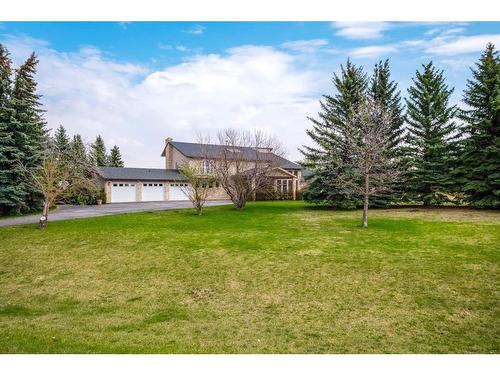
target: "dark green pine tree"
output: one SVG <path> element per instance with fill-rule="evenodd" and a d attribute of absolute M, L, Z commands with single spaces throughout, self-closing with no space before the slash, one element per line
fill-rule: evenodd
<path fill-rule="evenodd" d="M 401 97 L 401 93 L 396 82 L 391 79 L 389 60 L 379 61 L 375 66 L 373 74 L 370 81 L 370 86 L 368 90 L 369 97 L 379 104 L 383 110 L 391 116 L 392 122 L 390 137 L 389 153 L 393 157 L 397 158 L 401 156 L 401 151 L 402 141 L 404 134 L 404 108 Z M 401 199 L 403 192 L 403 184 L 401 180 L 396 180 L 391 187 L 391 191 L 380 196 L 372 197 L 370 202 L 371 206 L 385 206 L 390 203 Z"/>
<path fill-rule="evenodd" d="M 422 201 L 425 205 L 438 204 L 448 200 L 453 189 L 454 184 L 452 178 L 453 154 L 456 136 L 456 126 L 453 120 L 457 107 L 449 105 L 449 98 L 453 91 L 445 83 L 443 72 L 436 69 L 432 62 L 423 66 L 423 72 L 417 71 L 412 86 L 408 89 L 409 97 L 406 101 L 407 107 L 407 113 L 406 120 L 408 128 L 406 155 L 409 161 L 407 176 L 408 190 L 413 198 Z"/>
<path fill-rule="evenodd" d="M 500 208 L 500 59 L 499 54 L 494 45 L 489 42 L 472 72 L 472 79 L 468 81 L 463 100 L 468 109 L 461 111 L 460 117 L 464 122 L 464 132 L 465 138 L 462 144 L 460 163 L 458 170 L 458 182 L 462 189 L 467 195 L 472 205 L 480 207 Z"/>
<path fill-rule="evenodd" d="M 354 196 L 349 192 L 339 188 L 336 179 L 340 174 L 345 175 L 347 171 L 342 170 L 344 164 L 348 164 L 346 159 L 350 154 L 347 149 L 346 136 L 346 130 L 349 122 L 359 105 L 364 100 L 368 84 L 367 78 L 361 67 L 357 67 L 348 60 L 345 66 L 341 66 L 341 75 L 334 74 L 332 81 L 337 92 L 333 96 L 325 95 L 320 103 L 321 109 L 318 115 L 318 119 L 308 118 L 314 126 L 306 132 L 316 145 L 312 147 L 304 146 L 301 151 L 304 156 L 304 167 L 313 171 L 314 177 L 311 181 L 307 191 L 304 195 L 305 200 L 317 203 L 326 203 L 335 207 L 348 208 L 353 208 L 362 204 L 360 197 Z"/>
<path fill-rule="evenodd" d="M 107 166 L 107 158 L 106 149 L 103 138 L 99 135 L 96 138 L 95 142 L 91 145 L 91 157 L 93 162 L 95 166 L 102 167 Z"/>
<path fill-rule="evenodd" d="M 37 84 L 34 78 L 38 61 L 35 54 L 33 52 L 26 61 L 16 72 L 11 101 L 14 111 L 10 120 L 12 129 L 14 136 L 14 146 L 19 150 L 22 157 L 20 161 L 25 168 L 31 171 L 38 169 L 41 165 L 42 155 L 47 143 L 48 138 L 40 102 L 40 96 L 36 91 Z M 25 178 L 16 182 L 21 189 L 26 193 L 23 205 L 18 208 L 22 211 L 33 211 L 40 210 L 43 205 L 43 196 L 32 184 L 28 184 Z"/>
<path fill-rule="evenodd" d="M 11 120 L 14 115 L 14 111 L 11 100 L 12 90 L 12 82 L 11 77 L 12 73 L 11 62 L 8 51 L 4 46 L 0 44 L 0 214 L 6 214 L 18 211 L 23 205 L 25 195 L 25 191 L 18 183 L 23 173 L 19 163 L 22 158 L 22 154 L 15 144 L 14 139 L 20 138 L 24 138 L 24 133 L 18 134 L 20 129 L 14 128 Z"/>
<path fill-rule="evenodd" d="M 109 159 L 108 162 L 108 166 L 113 167 L 124 167 L 124 163 L 123 163 L 119 147 L 115 145 L 110 151 Z"/>
<path fill-rule="evenodd" d="M 80 135 L 76 134 L 77 135 L 74 135 L 69 147 L 70 151 L 70 160 L 72 160 L 81 161 L 81 162 L 77 164 L 85 164 L 88 159 L 86 148 L 82 139 Z"/>
<path fill-rule="evenodd" d="M 56 131 L 54 135 L 54 143 L 59 152 L 63 155 L 65 155 L 69 156 L 70 150 L 70 139 L 65 128 L 61 125 L 56 129 Z"/>

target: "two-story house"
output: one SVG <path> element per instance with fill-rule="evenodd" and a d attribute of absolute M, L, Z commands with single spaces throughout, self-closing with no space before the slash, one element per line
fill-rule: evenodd
<path fill-rule="evenodd" d="M 228 146 L 214 145 L 202 145 L 197 143 L 177 142 L 167 137 L 161 156 L 165 158 L 165 169 L 131 168 L 124 168 L 104 167 L 100 168 L 100 175 L 104 183 L 106 198 L 106 203 L 125 202 L 166 201 L 184 200 L 188 199 L 184 192 L 183 186 L 187 186 L 186 179 L 178 169 L 182 163 L 196 164 L 204 174 L 211 173 L 211 164 L 210 155 L 216 155 L 220 149 Z M 257 159 L 261 160 L 263 155 L 272 159 L 275 166 L 269 173 L 269 177 L 273 180 L 275 190 L 295 199 L 298 191 L 302 189 L 304 184 L 303 175 L 303 168 L 297 164 L 274 154 L 271 149 L 257 149 L 250 147 L 239 147 L 237 151 L 242 153 L 245 159 L 251 162 Z M 227 195 L 218 181 L 211 185 L 209 199 L 228 199 Z"/>

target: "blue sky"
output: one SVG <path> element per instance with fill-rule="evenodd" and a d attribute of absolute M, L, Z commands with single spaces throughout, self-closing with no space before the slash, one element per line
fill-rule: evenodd
<path fill-rule="evenodd" d="M 398 81 L 404 96 L 414 73 L 425 62 L 432 60 L 444 71 L 449 85 L 455 87 L 454 102 L 459 102 L 471 66 L 489 40 L 500 46 L 500 23 L 477 22 L 461 23 L 374 22 L 368 23 L 286 22 L 152 22 L 16 22 L 0 24 L 0 42 L 7 46 L 15 63 L 20 64 L 33 49 L 39 56 L 39 89 L 51 129 L 63 124 L 71 134 L 79 132 L 90 142 L 96 133 L 102 134 L 109 147 L 118 143 L 128 166 L 162 167 L 160 154 L 164 138 L 168 136 L 185 141 L 193 140 L 199 132 L 213 134 L 223 127 L 262 128 L 281 137 L 291 159 L 300 159 L 297 147 L 310 143 L 304 131 L 311 126 L 306 117 L 316 115 L 321 94 L 332 93 L 331 76 L 348 57 L 365 68 L 370 73 L 374 63 L 380 59 L 390 58 L 394 80 Z"/>

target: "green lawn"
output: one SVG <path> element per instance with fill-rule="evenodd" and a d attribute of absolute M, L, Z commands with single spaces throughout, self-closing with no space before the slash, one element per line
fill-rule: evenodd
<path fill-rule="evenodd" d="M 0 229 L 0 353 L 131 353 L 479 353 L 500 353 L 500 273 L 500 212 L 451 209 L 423 210 L 419 209 L 371 210 L 369 229 L 360 228 L 360 212 L 336 211 L 315 208 L 300 202 L 253 202 L 241 213 L 228 206 L 207 209 L 204 216 L 198 217 L 190 210 L 130 214 L 50 223 L 46 231 L 40 231 L 33 225 Z"/>

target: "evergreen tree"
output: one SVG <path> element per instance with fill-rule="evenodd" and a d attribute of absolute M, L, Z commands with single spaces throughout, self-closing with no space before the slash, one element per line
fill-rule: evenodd
<path fill-rule="evenodd" d="M 23 138 L 24 134 L 18 134 L 20 129 L 13 128 L 11 121 L 14 114 L 11 101 L 12 89 L 12 82 L 11 77 L 12 73 L 11 62 L 8 51 L 4 46 L 0 44 L 0 214 L 6 214 L 17 210 L 22 207 L 25 196 L 25 192 L 18 183 L 23 172 L 19 165 L 22 155 L 15 145 L 14 139 Z"/>
<path fill-rule="evenodd" d="M 107 159 L 106 148 L 103 139 L 99 134 L 96 138 L 95 142 L 91 145 L 91 156 L 95 166 L 102 167 L 107 165 Z"/>
<path fill-rule="evenodd" d="M 404 109 L 402 103 L 401 94 L 395 81 L 391 79 L 389 60 L 387 59 L 384 61 L 379 61 L 375 66 L 372 78 L 370 82 L 369 95 L 381 108 L 386 113 L 391 117 L 392 121 L 390 139 L 391 137 L 391 142 L 390 147 L 395 153 L 401 145 L 404 131 Z"/>
<path fill-rule="evenodd" d="M 108 166 L 113 167 L 124 167 L 124 163 L 123 163 L 119 147 L 115 145 L 111 150 L 110 153 L 108 162 Z"/>
<path fill-rule="evenodd" d="M 66 156 L 68 156 L 70 151 L 70 140 L 69 136 L 68 136 L 65 128 L 61 125 L 57 128 L 57 129 L 54 136 L 54 143 L 56 148 L 57 148 L 61 155 Z"/>
<path fill-rule="evenodd" d="M 461 111 L 461 119 L 465 122 L 464 131 L 465 138 L 462 143 L 463 147 L 461 151 L 460 166 L 458 170 L 458 182 L 474 206 L 500 208 L 500 57 L 493 44 L 489 43 L 476 64 L 476 68 L 472 70 L 472 79 L 468 80 L 467 87 L 464 93 L 463 101 L 469 109 Z"/>
<path fill-rule="evenodd" d="M 95 179 L 95 165 L 92 155 L 88 155 L 87 150 L 81 136 L 76 133 L 71 141 L 69 147 L 70 173 L 69 187 L 65 192 L 62 197 L 66 203 L 72 204 L 93 203 L 98 197 L 100 193 L 100 188 Z"/>
<path fill-rule="evenodd" d="M 81 137 L 79 134 L 75 134 L 77 135 L 74 135 L 69 147 L 70 151 L 70 160 L 78 160 L 87 161 L 88 159 L 87 152 L 85 146 Z"/>
<path fill-rule="evenodd" d="M 388 152 L 390 157 L 397 158 L 401 157 L 401 148 L 404 131 L 404 108 L 402 104 L 401 94 L 395 81 L 391 79 L 389 60 L 379 61 L 375 66 L 373 74 L 370 81 L 370 86 L 368 92 L 369 97 L 379 105 L 382 111 L 388 115 L 391 120 L 391 124 L 389 136 L 390 142 L 388 146 Z M 401 198 L 403 191 L 402 181 L 399 178 L 394 180 L 390 187 L 390 191 L 378 196 L 375 196 L 370 199 L 370 203 L 374 206 L 385 206 L 390 203 Z"/>
<path fill-rule="evenodd" d="M 407 115 L 406 119 L 408 127 L 407 146 L 406 150 L 409 161 L 408 180 L 408 188 L 413 197 L 422 201 L 426 205 L 440 203 L 447 200 L 453 187 L 451 172 L 456 125 L 453 121 L 456 110 L 455 106 L 449 106 L 449 97 L 453 91 L 445 83 L 443 72 L 436 69 L 432 62 L 423 66 L 423 72 L 417 71 L 412 86 L 408 89 L 409 97 L 406 101 L 407 107 Z"/>
<path fill-rule="evenodd" d="M 305 157 L 304 166 L 313 171 L 314 176 L 304 197 L 308 201 L 319 203 L 324 202 L 337 207 L 352 208 L 361 205 L 362 201 L 359 196 L 354 196 L 350 191 L 340 188 L 335 181 L 340 174 L 344 175 L 349 172 L 343 170 L 345 165 L 351 165 L 344 159 L 349 158 L 348 145 L 346 138 L 348 134 L 346 130 L 358 107 L 364 100 L 368 84 L 367 78 L 361 67 L 357 67 L 348 60 L 345 66 L 341 66 L 341 71 L 340 75 L 335 74 L 332 81 L 337 92 L 334 96 L 325 95 L 320 103 L 321 109 L 317 119 L 309 118 L 314 127 L 306 132 L 315 143 L 315 147 L 304 146 L 302 152 Z"/>
<path fill-rule="evenodd" d="M 28 171 L 32 172 L 39 168 L 41 164 L 43 152 L 46 146 L 47 138 L 46 124 L 42 116 L 43 110 L 41 109 L 40 98 L 36 91 L 36 82 L 34 78 L 38 61 L 35 54 L 33 52 L 26 61 L 16 72 L 14 87 L 11 100 L 14 111 L 11 117 L 11 125 L 14 136 L 13 142 L 15 146 L 22 156 L 21 163 Z M 40 210 L 43 205 L 43 197 L 39 190 L 30 184 L 26 184 L 24 178 L 17 181 L 19 187 L 23 189 L 26 195 L 23 206 L 18 208 L 24 211 Z"/>

